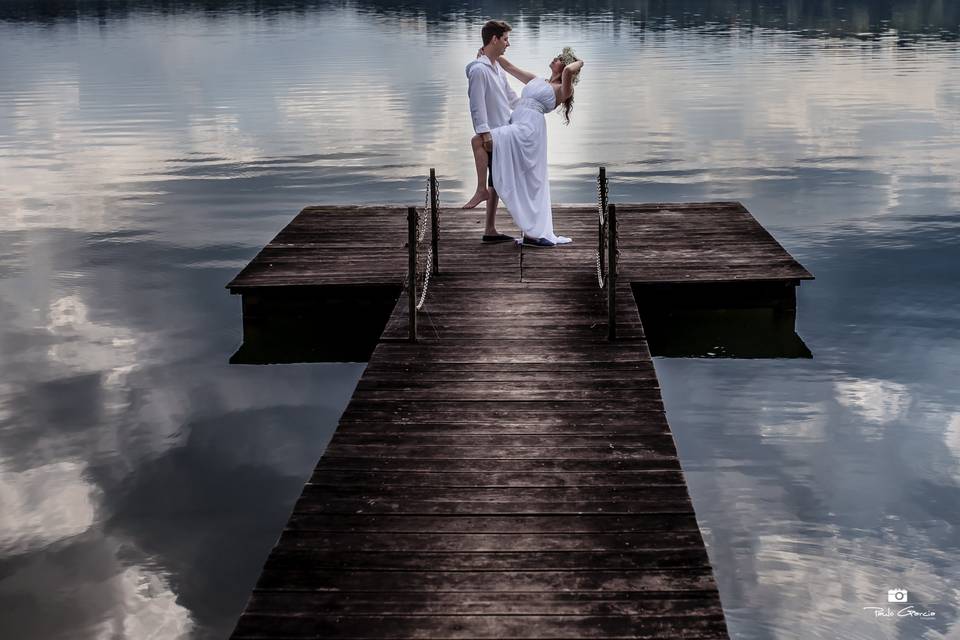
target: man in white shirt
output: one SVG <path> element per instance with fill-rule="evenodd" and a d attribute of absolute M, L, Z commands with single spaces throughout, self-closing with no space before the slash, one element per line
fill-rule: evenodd
<path fill-rule="evenodd" d="M 467 65 L 468 92 L 471 115 L 475 132 L 480 135 L 488 152 L 488 166 L 489 176 L 485 226 L 482 241 L 487 243 L 510 241 L 512 237 L 497 232 L 495 224 L 496 211 L 499 199 L 493 185 L 492 166 L 491 129 L 509 124 L 512 111 L 520 98 L 509 85 L 506 74 L 497 61 L 509 46 L 509 34 L 511 27 L 504 21 L 489 21 L 482 28 L 483 47 L 478 58 Z M 473 201 L 480 202 L 476 194 Z"/>

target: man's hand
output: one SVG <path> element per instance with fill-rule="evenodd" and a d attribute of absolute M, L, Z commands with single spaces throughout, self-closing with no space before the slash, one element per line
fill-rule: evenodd
<path fill-rule="evenodd" d="M 489 132 L 481 133 L 481 137 L 484 149 L 489 152 L 493 151 L 492 150 L 492 136 Z"/>

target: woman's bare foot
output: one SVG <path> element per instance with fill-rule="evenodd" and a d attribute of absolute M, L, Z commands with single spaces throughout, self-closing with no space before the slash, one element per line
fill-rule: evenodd
<path fill-rule="evenodd" d="M 461 208 L 466 209 L 471 209 L 476 207 L 482 202 L 487 200 L 489 196 L 489 191 L 486 187 L 480 190 L 477 190 L 473 197 Z"/>

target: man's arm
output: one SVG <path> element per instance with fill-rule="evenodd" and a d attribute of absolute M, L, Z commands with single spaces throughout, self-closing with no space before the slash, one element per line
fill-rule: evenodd
<path fill-rule="evenodd" d="M 467 68 L 468 84 L 468 93 L 471 116 L 475 132 L 479 134 L 488 133 L 490 129 L 488 121 L 485 98 L 487 87 L 487 79 L 483 69 L 477 64 L 471 66 Z"/>
<path fill-rule="evenodd" d="M 512 64 L 509 60 L 502 56 L 498 60 L 498 64 L 508 73 L 523 83 L 526 84 L 536 77 L 536 75 L 528 71 L 519 68 Z"/>

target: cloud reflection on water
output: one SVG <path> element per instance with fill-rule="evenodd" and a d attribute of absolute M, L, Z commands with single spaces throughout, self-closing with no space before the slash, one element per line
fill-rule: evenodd
<path fill-rule="evenodd" d="M 0 461 L 0 552 L 6 555 L 17 555 L 84 532 L 94 524 L 96 488 L 83 479 L 85 466 L 79 462 L 59 461 L 18 472 L 8 470 Z"/>

